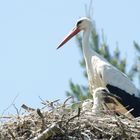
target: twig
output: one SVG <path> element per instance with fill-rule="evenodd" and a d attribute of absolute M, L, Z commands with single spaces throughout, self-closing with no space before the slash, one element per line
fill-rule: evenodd
<path fill-rule="evenodd" d="M 37 113 L 40 117 L 42 121 L 42 128 L 40 129 L 44 130 L 45 126 L 45 122 L 44 117 L 40 110 L 41 109 L 37 109 Z"/>
<path fill-rule="evenodd" d="M 8 131 L 13 140 L 15 140 L 15 136 L 14 135 L 10 129 L 8 129 Z"/>
<path fill-rule="evenodd" d="M 116 117 L 117 121 L 116 122 L 117 125 L 122 131 L 123 136 L 126 137 L 126 135 L 128 138 L 128 135 L 126 133 L 125 128 L 126 130 L 125 126 L 127 125 L 124 125 L 118 117 Z"/>
<path fill-rule="evenodd" d="M 93 137 L 95 137 L 94 133 L 93 133 L 89 130 L 85 130 L 86 133 L 88 133 Z"/>
<path fill-rule="evenodd" d="M 62 106 L 63 107 L 65 107 L 67 101 L 71 99 L 72 97 L 73 96 L 69 96 L 68 99 L 67 97 Z"/>
<path fill-rule="evenodd" d="M 42 104 L 45 105 L 46 105 L 46 103 L 39 95 L 39 99 L 40 99 Z"/>
<path fill-rule="evenodd" d="M 81 109 L 79 107 L 78 109 L 78 113 L 74 116 L 69 119 L 68 120 L 66 123 L 67 126 L 69 122 L 75 118 L 80 116 Z"/>
<path fill-rule="evenodd" d="M 130 113 L 135 109 L 133 108 L 131 109 L 127 112 L 125 114 L 127 117 L 129 114 Z"/>
<path fill-rule="evenodd" d="M 59 99 L 49 102 L 48 106 L 49 104 L 54 110 L 54 103 L 59 101 L 61 99 Z"/>
<path fill-rule="evenodd" d="M 52 136 L 58 134 L 63 134 L 64 133 L 62 129 L 59 128 L 57 124 L 52 124 L 52 125 L 40 134 L 32 140 L 46 140 Z"/>
<path fill-rule="evenodd" d="M 114 137 L 113 134 L 109 140 L 113 140 Z"/>
<path fill-rule="evenodd" d="M 40 109 L 43 109 L 47 107 L 47 106 L 52 108 L 52 109 L 56 108 L 54 107 L 54 103 L 59 101 L 61 99 L 56 99 L 58 100 L 50 101 L 52 102 L 45 100 L 47 101 L 42 103 L 45 105 L 45 106 Z"/>
<path fill-rule="evenodd" d="M 61 107 L 62 107 L 64 113 L 63 114 L 61 118 L 61 122 L 62 121 L 66 114 L 65 111 L 66 103 L 70 98 L 71 100 L 72 96 L 70 96 L 67 98 L 66 99 Z"/>
<path fill-rule="evenodd" d="M 95 129 L 106 135 L 110 135 L 111 137 L 112 134 L 108 132 L 106 132 L 99 128 L 95 126 L 93 126 Z"/>
<path fill-rule="evenodd" d="M 18 118 L 20 118 L 20 113 L 18 109 L 14 103 L 13 105 L 17 113 Z"/>
<path fill-rule="evenodd" d="M 3 111 L 1 116 L 3 116 L 6 111 L 12 106 L 19 95 L 20 94 L 17 94 L 10 105 L 5 109 Z"/>
<path fill-rule="evenodd" d="M 88 139 L 88 140 L 91 140 L 90 136 L 87 134 L 83 132 L 81 134 L 84 135 L 84 137 L 86 137 L 86 138 L 84 138 L 84 140 L 86 139 L 87 140 Z M 86 138 L 87 138 L 87 139 Z"/>
<path fill-rule="evenodd" d="M 9 116 L 4 116 L 0 117 L 0 119 L 11 119 L 13 117 Z"/>
<path fill-rule="evenodd" d="M 30 111 L 35 111 L 36 109 L 26 106 L 28 105 L 23 104 L 21 107 L 29 112 Z"/>

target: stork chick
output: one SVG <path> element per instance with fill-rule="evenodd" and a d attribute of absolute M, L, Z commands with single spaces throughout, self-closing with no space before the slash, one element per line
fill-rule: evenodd
<path fill-rule="evenodd" d="M 93 100 L 94 104 L 92 110 L 92 112 L 96 114 L 97 115 L 103 114 L 106 113 L 113 114 L 111 113 L 119 115 L 124 115 L 130 118 L 134 118 L 134 116 L 118 101 L 121 100 L 120 98 L 116 96 L 109 92 L 106 88 L 100 87 L 96 89 L 93 93 L 93 98 L 94 102 Z"/>
<path fill-rule="evenodd" d="M 93 105 L 92 112 L 96 114 L 100 114 L 104 112 L 102 111 L 105 110 L 104 105 L 105 104 L 104 95 L 107 93 L 105 92 L 109 92 L 104 88 L 97 88 L 93 93 L 93 100 L 94 104 Z"/>

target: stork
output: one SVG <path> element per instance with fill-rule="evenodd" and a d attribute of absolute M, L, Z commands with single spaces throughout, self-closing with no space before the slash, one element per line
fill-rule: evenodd
<path fill-rule="evenodd" d="M 134 116 L 125 108 L 127 107 L 125 107 L 120 103 L 121 99 L 108 91 L 106 88 L 100 87 L 98 88 L 97 89 L 92 92 L 94 92 L 93 95 L 93 102 L 94 104 L 92 108 L 92 112 L 97 115 L 105 114 L 109 113 L 110 114 L 114 113 L 112 114 L 122 115 L 126 116 L 130 118 L 134 118 Z"/>
<path fill-rule="evenodd" d="M 134 117 L 136 117 L 140 116 L 140 99 L 138 96 L 138 92 L 135 86 L 134 85 L 127 76 L 108 62 L 107 61 L 107 60 L 100 55 L 94 51 L 89 47 L 89 37 L 91 32 L 92 26 L 92 22 L 89 18 L 85 17 L 83 17 L 78 20 L 75 26 L 72 30 L 64 39 L 57 48 L 57 49 L 61 47 L 69 40 L 74 36 L 81 31 L 83 31 L 82 45 L 83 53 L 86 65 L 87 74 L 88 76 L 89 86 L 90 86 L 92 90 L 94 90 L 99 87 L 103 87 L 108 89 L 108 91 L 116 95 L 121 98 L 121 102 L 124 106 L 128 106 L 127 110 L 128 109 L 129 110 L 133 109 L 133 111 L 131 112 Z"/>

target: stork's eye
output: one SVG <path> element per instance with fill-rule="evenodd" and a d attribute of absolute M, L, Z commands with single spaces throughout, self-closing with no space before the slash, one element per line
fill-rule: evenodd
<path fill-rule="evenodd" d="M 103 92 L 107 92 L 107 90 L 105 89 L 102 90 Z"/>
<path fill-rule="evenodd" d="M 77 22 L 77 26 L 79 26 L 82 22 L 84 20 L 81 20 Z"/>

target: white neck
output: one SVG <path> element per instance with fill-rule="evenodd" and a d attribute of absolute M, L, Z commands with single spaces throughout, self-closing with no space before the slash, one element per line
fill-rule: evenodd
<path fill-rule="evenodd" d="M 105 58 L 104 58 L 92 49 L 89 47 L 89 38 L 91 31 L 91 27 L 87 28 L 85 31 L 84 29 L 82 43 L 83 53 L 86 63 L 89 64 L 87 63 L 91 61 L 91 57 L 93 56 L 96 56 L 100 58 L 106 62 L 107 62 Z"/>
<path fill-rule="evenodd" d="M 87 59 L 89 58 L 92 50 L 90 49 L 89 44 L 90 28 L 86 28 L 88 29 L 84 30 L 83 35 L 82 45 L 83 49 L 84 58 Z"/>
<path fill-rule="evenodd" d="M 94 101 L 94 105 L 98 108 L 100 108 L 102 105 L 102 103 L 100 99 L 99 98 L 95 98 Z"/>
<path fill-rule="evenodd" d="M 103 106 L 101 100 L 98 98 L 94 98 L 94 104 L 92 110 L 94 113 L 101 113 L 103 109 Z"/>
<path fill-rule="evenodd" d="M 98 56 L 99 58 L 103 56 L 101 56 L 92 49 L 90 48 L 89 43 L 89 39 L 91 31 L 91 27 L 88 28 L 87 27 L 85 31 L 84 29 L 82 43 L 83 53 L 85 60 L 85 61 L 89 62 L 87 61 L 92 61 L 90 60 L 92 56 Z"/>

